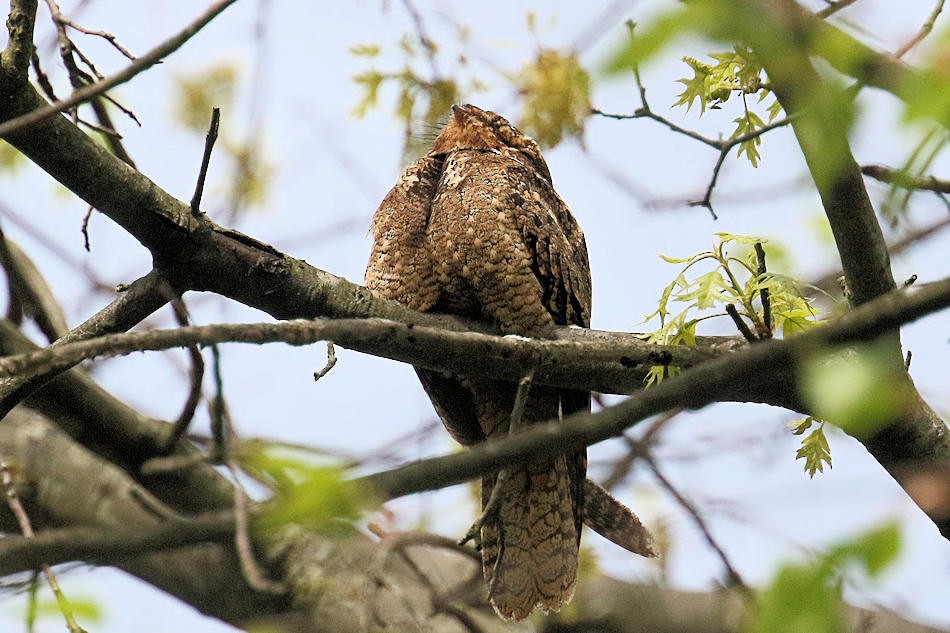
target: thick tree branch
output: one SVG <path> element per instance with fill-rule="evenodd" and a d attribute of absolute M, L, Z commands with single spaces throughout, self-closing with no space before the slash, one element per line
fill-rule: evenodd
<path fill-rule="evenodd" d="M 7 575 L 39 568 L 43 564 L 55 565 L 72 561 L 82 561 L 99 565 L 112 565 L 125 563 L 132 557 L 146 553 L 209 542 L 226 542 L 234 536 L 234 516 L 227 511 L 185 520 L 157 523 L 153 526 L 134 530 L 96 527 L 71 527 L 45 530 L 31 538 L 10 536 L 0 539 L 0 575 Z"/>
<path fill-rule="evenodd" d="M 15 466 L 24 482 L 23 499 L 31 509 L 31 516 L 44 517 L 46 525 L 84 525 L 119 531 L 152 529 L 163 523 L 174 523 L 181 519 L 115 466 L 97 457 L 38 416 L 13 416 L 4 423 L 4 431 L 0 436 L 0 449 Z M 227 547 L 201 546 L 180 549 L 168 554 L 148 554 L 132 558 L 119 566 L 204 611 L 232 622 L 239 622 L 261 612 L 270 612 L 286 608 L 286 603 L 271 596 L 258 594 L 241 582 L 236 558 Z M 216 569 L 217 574 L 196 574 L 195 569 Z"/>

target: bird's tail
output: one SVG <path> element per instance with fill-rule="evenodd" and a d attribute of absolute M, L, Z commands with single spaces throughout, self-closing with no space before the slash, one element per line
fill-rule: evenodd
<path fill-rule="evenodd" d="M 532 462 L 510 470 L 505 482 L 497 512 L 486 519 L 482 529 L 482 546 L 483 566 L 491 603 L 499 615 L 506 620 L 522 620 L 536 608 L 546 612 L 556 611 L 573 597 L 577 574 L 579 537 L 566 458 L 561 456 L 552 461 Z M 482 485 L 483 506 L 487 505 L 496 477 L 484 477 Z"/>

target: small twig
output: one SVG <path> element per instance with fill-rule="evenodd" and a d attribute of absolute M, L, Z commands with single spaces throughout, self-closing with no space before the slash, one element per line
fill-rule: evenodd
<path fill-rule="evenodd" d="M 83 238 L 85 252 L 91 252 L 91 246 L 89 234 L 89 225 L 94 208 L 93 206 L 89 206 L 81 224 L 81 231 Z"/>
<path fill-rule="evenodd" d="M 596 109 L 592 109 L 592 114 L 617 120 L 623 120 L 647 118 L 662 124 L 674 132 L 685 136 L 719 151 L 717 161 L 712 171 L 712 176 L 702 199 L 687 202 L 689 206 L 706 208 L 711 214 L 714 219 L 718 219 L 711 202 L 711 198 L 724 162 L 731 150 L 738 145 L 755 139 L 772 130 L 790 125 L 792 117 L 782 118 L 750 132 L 727 139 L 712 139 L 696 132 L 682 127 L 665 118 L 651 111 L 645 100 L 645 90 L 637 76 L 638 87 L 640 91 L 643 105 L 632 114 L 619 114 L 609 113 Z"/>
<path fill-rule="evenodd" d="M 935 5 L 933 10 L 919 30 L 910 40 L 893 53 L 894 57 L 899 59 L 916 46 L 931 33 L 934 25 L 944 6 L 944 0 L 938 0 Z"/>
<path fill-rule="evenodd" d="M 628 448 L 627 455 L 616 463 L 608 476 L 602 483 L 603 488 L 610 491 L 627 477 L 636 459 L 643 456 L 654 441 L 660 430 L 670 421 L 682 412 L 683 408 L 676 408 L 657 417 L 649 426 L 646 432 L 638 440 L 625 435 L 623 436 Z"/>
<path fill-rule="evenodd" d="M 214 107 L 212 110 L 211 122 L 206 136 L 202 160 L 195 191 L 190 204 L 191 212 L 194 217 L 198 217 L 201 215 L 200 204 L 205 184 L 207 173 L 214 144 L 217 138 L 220 118 L 220 108 Z"/>
<path fill-rule="evenodd" d="M 8 464 L 4 456 L 0 453 L 0 479 L 7 504 L 15 518 L 24 537 L 29 538 L 36 537 L 33 529 L 29 518 L 17 494 L 15 484 Z M 87 633 L 76 621 L 71 606 L 63 593 L 56 577 L 51 568 L 48 564 L 42 564 L 42 570 L 62 612 L 68 629 L 72 633 Z"/>
<path fill-rule="evenodd" d="M 337 363 L 337 358 L 335 352 L 335 347 L 333 343 L 327 340 L 327 362 L 323 368 L 313 374 L 314 382 L 318 381 L 329 373 Z"/>
<path fill-rule="evenodd" d="M 208 456 L 200 453 L 193 453 L 195 454 L 173 455 L 165 457 L 157 457 L 149 459 L 143 462 L 139 469 L 139 473 L 144 476 L 170 473 L 183 470 L 200 463 L 207 463 L 211 461 Z"/>
<path fill-rule="evenodd" d="M 36 123 L 94 98 L 115 87 L 128 81 L 157 64 L 174 52 L 212 20 L 237 0 L 218 0 L 204 11 L 200 16 L 179 32 L 120 71 L 98 82 L 77 90 L 69 97 L 8 120 L 0 125 L 0 138 L 6 137 L 16 130 Z"/>
<path fill-rule="evenodd" d="M 473 568 L 473 573 L 467 578 L 444 591 L 440 591 L 427 572 L 414 561 L 407 550 L 410 546 L 424 546 L 443 549 L 465 556 L 478 565 L 480 558 L 474 550 L 460 545 L 454 541 L 434 534 L 414 532 L 395 534 L 386 533 L 379 525 L 372 523 L 366 527 L 382 540 L 372 574 L 376 582 L 374 584 L 376 589 L 386 586 L 395 592 L 396 588 L 388 585 L 383 577 L 382 570 L 389 558 L 396 554 L 409 568 L 429 592 L 431 602 L 435 611 L 455 618 L 470 631 L 477 632 L 482 631 L 471 619 L 466 610 L 456 604 L 458 598 L 471 592 L 481 578 L 480 565 Z M 377 599 L 374 595 L 367 606 L 373 609 L 373 618 L 378 620 L 379 616 L 376 606 Z"/>
<path fill-rule="evenodd" d="M 911 364 L 912 358 L 912 352 L 911 350 L 907 350 L 905 358 L 904 365 L 905 371 L 908 371 Z"/>
<path fill-rule="evenodd" d="M 210 422 L 211 432 L 214 444 L 212 450 L 212 454 L 218 457 L 215 461 L 226 462 L 229 457 L 230 425 L 226 402 L 224 401 L 220 353 L 216 344 L 210 347 L 212 352 L 212 371 L 215 393 L 210 405 Z"/>
<path fill-rule="evenodd" d="M 239 479 L 240 469 L 236 459 L 227 459 L 227 466 L 234 482 L 235 545 L 243 577 L 250 587 L 258 591 L 278 595 L 286 593 L 289 588 L 284 584 L 273 580 L 267 577 L 256 560 L 250 536 L 248 511 L 249 501 L 243 485 Z"/>
<path fill-rule="evenodd" d="M 858 0 L 836 0 L 838 1 L 829 2 L 829 6 L 815 13 L 815 15 L 820 18 L 824 19 L 845 8 L 856 2 Z"/>
<path fill-rule="evenodd" d="M 912 285 L 917 281 L 918 277 L 916 274 L 913 274 L 905 280 L 901 286 L 905 288 L 908 287 Z"/>
<path fill-rule="evenodd" d="M 725 307 L 726 311 L 734 322 L 737 328 L 744 338 L 751 343 L 759 340 L 749 328 L 747 324 L 743 321 L 734 304 L 729 303 Z"/>
<path fill-rule="evenodd" d="M 115 35 L 99 30 L 88 29 L 74 22 L 62 13 L 57 3 L 53 0 L 46 0 L 49 9 L 54 22 L 63 27 L 69 27 L 84 34 L 89 35 L 96 36 L 106 40 L 124 56 L 131 61 L 135 61 L 136 57 L 118 43 Z"/>
<path fill-rule="evenodd" d="M 909 174 L 905 170 L 895 169 L 882 165 L 865 165 L 860 168 L 863 174 L 882 182 L 907 189 L 934 191 L 940 193 L 950 193 L 950 181 L 937 178 L 933 176 L 920 177 Z"/>
<path fill-rule="evenodd" d="M 737 587 L 748 596 L 752 596 L 752 591 L 745 583 L 742 578 L 733 566 L 724 551 L 714 538 L 705 522 L 696 509 L 661 472 L 650 455 L 645 455 L 644 460 L 660 483 L 673 497 L 692 519 L 700 531 L 704 539 L 720 559 L 727 573 L 729 584 Z"/>
<path fill-rule="evenodd" d="M 770 292 L 768 288 L 764 286 L 760 290 L 760 298 L 762 306 L 763 316 L 763 331 L 759 333 L 761 338 L 772 338 L 773 319 L 771 312 Z M 761 280 L 767 274 L 766 257 L 764 248 L 760 242 L 756 242 L 754 245 L 757 261 L 757 277 Z"/>
<path fill-rule="evenodd" d="M 437 82 L 442 76 L 438 67 L 436 55 L 438 48 L 428 35 L 422 16 L 410 0 L 402 0 L 402 4 L 412 20 L 416 33 L 416 37 L 425 51 L 427 59 L 431 69 L 433 82 Z"/>
<path fill-rule="evenodd" d="M 196 412 L 201 399 L 201 391 L 205 370 L 205 363 L 200 350 L 196 344 L 186 346 L 191 361 L 190 378 L 190 389 L 181 413 L 173 424 L 170 432 L 166 438 L 163 449 L 165 454 L 170 454 L 187 431 Z M 170 286 L 166 286 L 170 305 L 177 323 L 183 327 L 188 326 L 190 322 L 187 308 L 182 298 Z"/>
<path fill-rule="evenodd" d="M 248 511 L 249 500 L 240 478 L 240 466 L 232 454 L 231 445 L 236 436 L 230 420 L 223 394 L 223 381 L 221 371 L 220 353 L 217 346 L 212 346 L 215 393 L 211 408 L 211 426 L 215 444 L 213 451 L 219 459 L 230 471 L 234 487 L 235 545 L 242 574 L 248 585 L 258 591 L 279 595 L 287 592 L 288 588 L 281 583 L 269 579 L 261 569 L 256 559 L 250 537 Z"/>

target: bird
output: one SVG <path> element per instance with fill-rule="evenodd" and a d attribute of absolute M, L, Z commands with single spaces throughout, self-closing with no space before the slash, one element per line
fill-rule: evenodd
<path fill-rule="evenodd" d="M 430 151 L 411 164 L 380 204 L 372 220 L 373 245 L 363 282 L 375 296 L 392 299 L 416 311 L 446 313 L 483 320 L 507 335 L 544 338 L 556 325 L 590 326 L 592 285 L 585 235 L 567 205 L 554 189 L 550 171 L 536 142 L 498 114 L 469 104 L 454 106 Z M 483 514 L 476 523 L 489 602 L 504 620 L 522 620 L 536 610 L 553 613 L 571 600 L 577 582 L 579 537 L 583 522 L 627 549 L 646 556 L 655 556 L 650 534 L 631 511 L 586 477 L 586 448 L 551 458 L 535 459 L 503 469 L 506 476 L 484 475 L 481 482 Z M 515 383 L 417 368 L 416 373 L 448 433 L 464 447 L 508 436 L 518 389 Z M 590 392 L 529 384 L 519 426 L 535 424 L 590 410 Z M 488 508 L 497 483 L 496 501 Z"/>

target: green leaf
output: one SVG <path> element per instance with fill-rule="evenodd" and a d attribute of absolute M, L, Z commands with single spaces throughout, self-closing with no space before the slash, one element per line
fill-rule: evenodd
<path fill-rule="evenodd" d="M 823 472 L 825 463 L 831 469 L 832 463 L 829 444 L 824 433 L 824 421 L 822 423 L 803 439 L 801 446 L 796 453 L 795 459 L 805 459 L 804 470 L 812 477 L 818 472 Z M 799 426 L 792 433 L 799 434 L 803 433 L 807 427 Z"/>
<path fill-rule="evenodd" d="M 673 107 L 686 105 L 688 111 L 690 110 L 694 101 L 699 98 L 701 113 L 705 112 L 709 91 L 710 67 L 691 58 L 685 57 L 683 59 L 692 69 L 694 74 L 692 78 L 685 78 L 676 80 L 678 83 L 682 83 L 685 87 L 683 92 L 677 95 L 678 99 L 673 103 Z"/>
<path fill-rule="evenodd" d="M 265 446 L 247 446 L 241 456 L 241 465 L 258 480 L 270 483 L 275 494 L 258 516 L 258 527 L 267 532 L 289 523 L 304 525 L 314 529 L 345 531 L 352 529 L 352 522 L 359 518 L 361 512 L 375 504 L 375 495 L 352 480 L 346 478 L 346 470 L 332 465 L 312 464 L 297 458 L 276 454 Z"/>
<path fill-rule="evenodd" d="M 74 616 L 85 623 L 96 623 L 103 621 L 103 612 L 99 600 L 92 598 L 79 598 L 71 594 L 68 600 L 68 604 Z M 62 607 L 54 597 L 37 600 L 36 605 L 36 615 L 43 617 L 50 617 L 62 619 L 63 615 Z"/>
<path fill-rule="evenodd" d="M 814 356 L 801 365 L 802 396 L 817 416 L 834 424 L 851 435 L 860 438 L 869 436 L 886 424 L 891 422 L 909 405 L 911 392 L 902 364 L 894 362 L 890 348 L 879 345 L 871 344 L 841 349 Z"/>
<path fill-rule="evenodd" d="M 746 627 L 747 633 L 843 633 L 848 630 L 845 605 L 842 599 L 842 577 L 851 562 L 859 562 L 870 577 L 877 576 L 895 560 L 900 548 L 900 536 L 897 524 L 892 522 L 833 547 L 825 554 L 803 564 L 788 564 L 781 568 L 770 585 L 756 596 L 756 603 Z"/>
<path fill-rule="evenodd" d="M 523 114 L 519 126 L 528 134 L 534 137 L 541 146 L 553 147 L 566 138 L 582 138 L 585 122 L 591 116 L 591 82 L 589 73 L 581 64 L 576 53 L 564 53 L 551 49 L 542 49 L 532 62 L 524 67 L 513 80 L 523 101 Z"/>
<path fill-rule="evenodd" d="M 380 87 L 385 77 L 383 74 L 375 70 L 369 70 L 353 77 L 354 82 L 358 84 L 363 90 L 363 96 L 354 108 L 353 115 L 358 118 L 362 118 L 370 109 L 376 106 Z"/>
<path fill-rule="evenodd" d="M 227 62 L 222 62 L 190 75 L 175 77 L 176 88 L 173 98 L 173 112 L 176 119 L 189 129 L 204 133 L 207 129 L 208 123 L 213 107 L 220 107 L 224 113 L 228 112 L 233 101 L 239 75 L 237 65 Z"/>
<path fill-rule="evenodd" d="M 375 58 L 379 56 L 381 52 L 380 46 L 376 44 L 359 44 L 350 47 L 349 52 L 353 55 L 359 57 Z"/>
<path fill-rule="evenodd" d="M 0 170 L 11 172 L 15 171 L 18 167 L 26 164 L 25 157 L 11 145 L 0 139 Z"/>
<path fill-rule="evenodd" d="M 752 245 L 758 243 L 767 244 L 770 240 L 755 236 L 750 236 L 725 232 L 717 232 L 713 234 L 720 239 L 721 244 L 726 244 L 732 242 L 739 244 Z"/>
<path fill-rule="evenodd" d="M 755 132 L 764 126 L 764 123 L 759 116 L 749 109 L 746 109 L 743 116 L 733 119 L 737 126 L 732 136 L 734 138 Z M 758 166 L 760 155 L 757 148 L 761 143 L 761 136 L 756 136 L 739 144 L 737 156 L 742 156 L 744 153 L 754 168 Z"/>
<path fill-rule="evenodd" d="M 810 428 L 815 423 L 815 419 L 809 416 L 801 420 L 790 423 L 787 425 L 792 431 L 793 435 L 801 435 Z"/>
<path fill-rule="evenodd" d="M 866 573 L 872 577 L 878 576 L 890 565 L 895 561 L 899 553 L 901 543 L 899 526 L 896 522 L 891 522 L 832 549 L 827 556 L 829 561 L 840 564 L 849 560 L 857 560 L 861 562 Z"/>
<path fill-rule="evenodd" d="M 753 617 L 748 629 L 749 633 L 844 633 L 846 629 L 845 611 L 838 583 L 829 583 L 822 571 L 813 567 L 789 565 L 780 570 L 769 588 L 759 595 Z"/>
<path fill-rule="evenodd" d="M 651 58 L 659 52 L 677 36 L 689 30 L 696 19 L 695 10 L 679 7 L 659 16 L 651 22 L 648 28 L 642 30 L 638 25 L 636 37 L 628 37 L 622 45 L 618 46 L 602 65 L 602 72 L 608 76 L 628 72 Z"/>
<path fill-rule="evenodd" d="M 676 301 L 695 301 L 695 306 L 699 309 L 707 309 L 731 300 L 732 290 L 718 268 L 700 276 L 691 284 L 693 289 L 678 296 Z"/>

